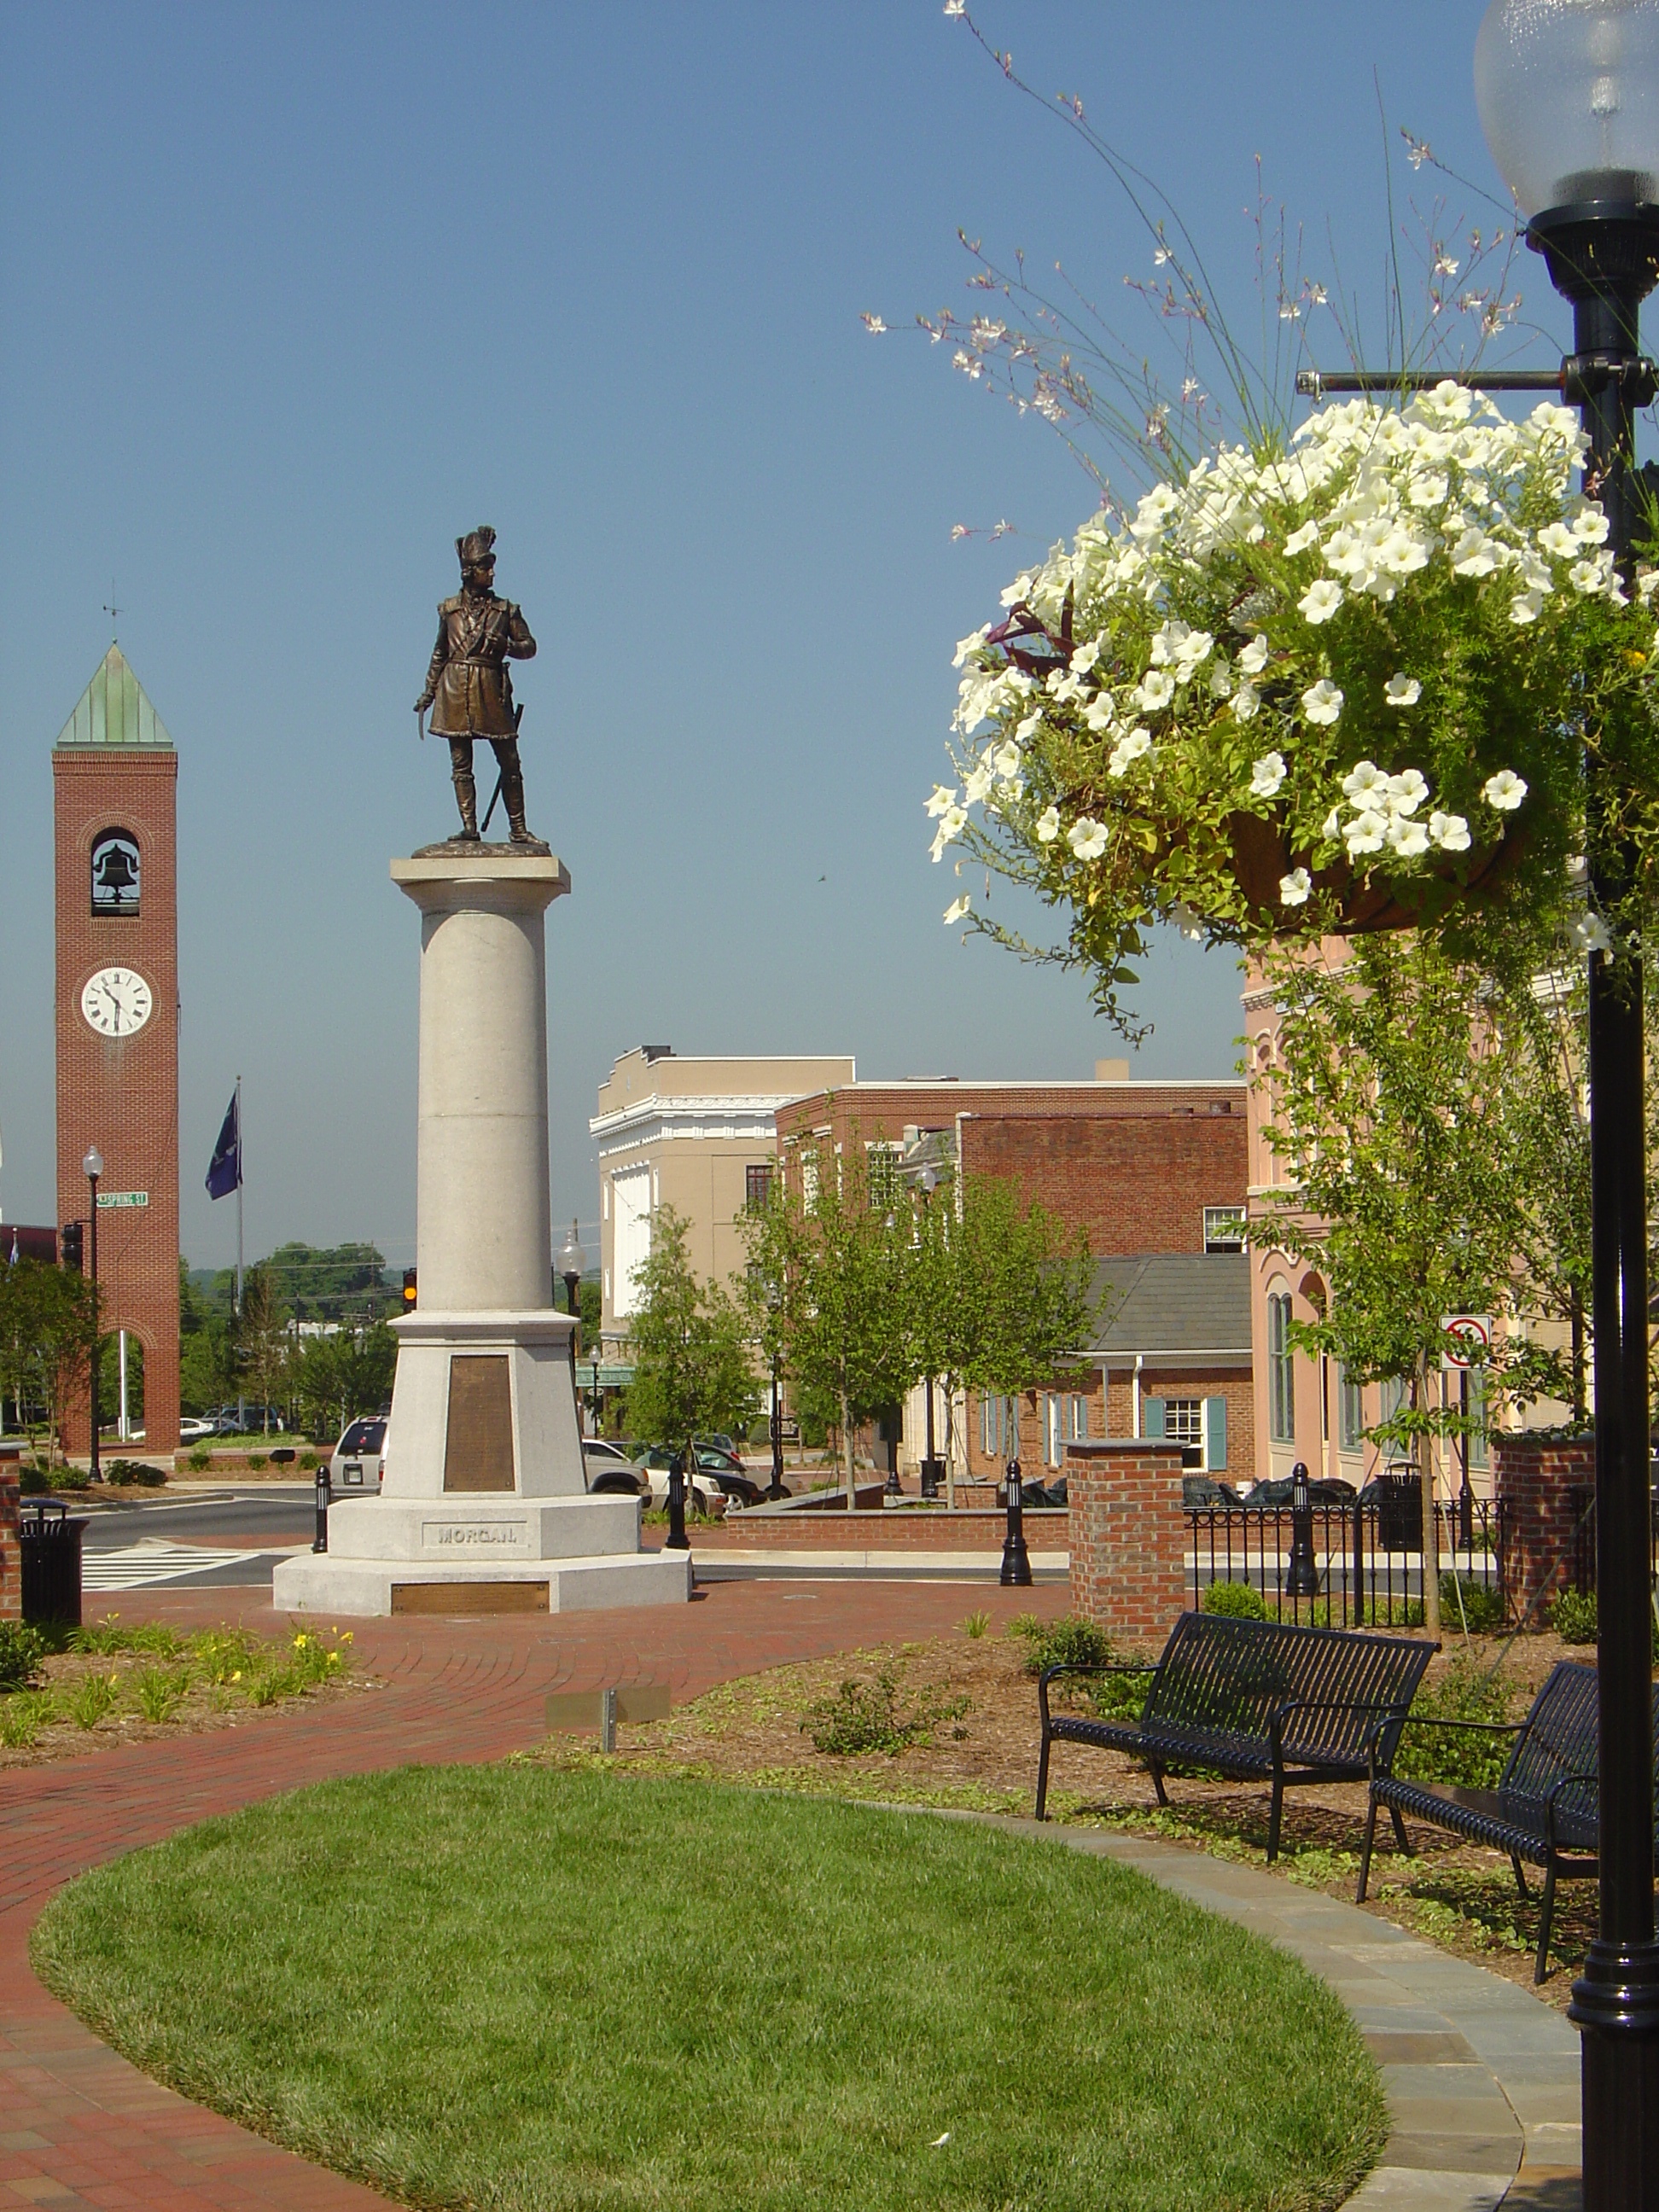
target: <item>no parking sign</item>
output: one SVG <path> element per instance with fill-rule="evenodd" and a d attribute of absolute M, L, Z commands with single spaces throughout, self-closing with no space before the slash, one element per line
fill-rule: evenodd
<path fill-rule="evenodd" d="M 1492 1322 L 1490 1316 L 1459 1313 L 1443 1317 L 1441 1324 L 1443 1339 L 1442 1363 L 1444 1367 L 1462 1370 L 1484 1363 L 1492 1342 Z"/>

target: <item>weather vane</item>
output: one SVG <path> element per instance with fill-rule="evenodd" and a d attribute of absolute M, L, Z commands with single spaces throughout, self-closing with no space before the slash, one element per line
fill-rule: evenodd
<path fill-rule="evenodd" d="M 115 603 L 116 585 L 112 579 L 111 601 L 105 604 L 103 611 L 111 616 L 112 640 L 116 635 L 118 623 L 118 615 L 121 611 Z"/>

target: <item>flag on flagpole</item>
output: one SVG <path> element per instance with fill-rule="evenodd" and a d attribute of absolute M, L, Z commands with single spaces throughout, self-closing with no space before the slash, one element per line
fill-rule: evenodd
<path fill-rule="evenodd" d="M 242 1181 L 238 1098 L 234 1093 L 216 1144 L 204 1184 L 210 1198 L 216 1200 L 240 1188 Z"/>

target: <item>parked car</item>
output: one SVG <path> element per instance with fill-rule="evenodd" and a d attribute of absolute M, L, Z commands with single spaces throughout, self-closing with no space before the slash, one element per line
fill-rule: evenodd
<path fill-rule="evenodd" d="M 331 1455 L 329 1465 L 331 1488 L 337 1492 L 348 1489 L 359 1492 L 378 1491 L 384 1478 L 384 1444 L 387 1423 L 382 1417 L 356 1419 L 347 1426 Z"/>
<path fill-rule="evenodd" d="M 179 1434 L 181 1444 L 190 1444 L 216 1437 L 220 1433 L 217 1417 L 191 1416 L 180 1419 Z"/>
<path fill-rule="evenodd" d="M 1182 1479 L 1183 1506 L 1188 1509 L 1241 1507 L 1245 1502 L 1232 1485 L 1218 1479 L 1201 1474 L 1184 1474 Z"/>
<path fill-rule="evenodd" d="M 614 1444 L 601 1439 L 584 1438 L 582 1445 L 586 1486 L 590 1493 L 644 1496 L 647 1488 L 640 1474 L 626 1453 Z"/>
<path fill-rule="evenodd" d="M 663 1444 L 644 1447 L 635 1458 L 634 1466 L 648 1485 L 650 1498 L 654 1506 L 666 1506 L 670 1472 L 678 1455 L 674 1449 Z M 725 1455 L 709 1454 L 719 1464 L 712 1471 L 704 1468 L 705 1451 L 697 1450 L 698 1469 L 686 1501 L 687 1510 L 712 1514 L 715 1500 L 724 1497 L 718 1478 L 724 1467 Z"/>
<path fill-rule="evenodd" d="M 1253 1509 L 1289 1507 L 1292 1503 L 1293 1482 L 1289 1477 L 1257 1481 L 1243 1502 Z M 1307 1487 L 1310 1502 L 1316 1504 L 1352 1504 L 1358 1494 L 1353 1485 L 1340 1478 L 1310 1479 Z"/>

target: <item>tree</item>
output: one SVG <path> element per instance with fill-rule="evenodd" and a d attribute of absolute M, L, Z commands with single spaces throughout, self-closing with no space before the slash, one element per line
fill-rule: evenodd
<path fill-rule="evenodd" d="M 238 1364 L 244 1375 L 253 1382 L 263 1407 L 262 1419 L 265 1431 L 269 1433 L 270 1401 L 282 1392 L 290 1353 L 285 1327 L 288 1317 L 272 1269 L 262 1263 L 248 1270 L 245 1277 L 242 1308 L 236 1331 Z"/>
<path fill-rule="evenodd" d="M 908 1193 L 872 1182 L 869 1157 L 855 1139 L 801 1190 L 778 1177 L 769 1205 L 744 1220 L 756 1297 L 769 1306 L 761 1334 L 769 1349 L 775 1340 L 793 1382 L 806 1396 L 823 1396 L 836 1407 L 848 1507 L 854 1500 L 854 1431 L 856 1424 L 902 1398 L 918 1374 L 909 1311 L 912 1220 Z"/>
<path fill-rule="evenodd" d="M 628 1406 L 635 1433 L 690 1448 L 696 1435 L 715 1430 L 739 1431 L 752 1419 L 759 1400 L 744 1311 L 727 1289 L 717 1284 L 699 1284 L 686 1250 L 689 1224 L 670 1206 L 653 1214 L 650 1253 L 633 1278 L 640 1299 L 629 1324 L 635 1364 Z"/>
<path fill-rule="evenodd" d="M 185 1413 L 205 1414 L 218 1407 L 235 1394 L 236 1380 L 234 1322 L 228 1291 L 222 1302 L 200 1278 L 194 1277 L 182 1255 L 179 1263 L 180 1340 L 180 1408 Z"/>
<path fill-rule="evenodd" d="M 911 1350 L 919 1376 L 939 1378 L 945 1387 L 947 1486 L 954 1503 L 954 1465 L 949 1426 L 957 1391 L 969 1388 L 1016 1399 L 1060 1377 L 1070 1358 L 1083 1349 L 1098 1310 L 1091 1293 L 1092 1267 L 1083 1237 L 1068 1237 L 1057 1218 L 1036 1202 L 1022 1208 L 1014 1187 L 996 1178 L 975 1178 L 960 1189 L 944 1182 L 921 1205 L 908 1274 Z M 1017 1409 L 1015 1456 L 1021 1455 Z"/>
<path fill-rule="evenodd" d="M 1564 1082 L 1560 1049 L 1524 977 L 1510 985 L 1459 963 L 1428 933 L 1382 933 L 1353 939 L 1346 963 L 1334 969 L 1303 956 L 1282 954 L 1269 969 L 1281 1012 L 1267 1125 L 1268 1140 L 1290 1172 L 1271 1212 L 1269 1234 L 1288 1254 L 1316 1266 L 1328 1292 L 1323 1312 L 1291 1332 L 1304 1348 L 1339 1357 L 1355 1382 L 1395 1380 L 1407 1386 L 1404 1403 L 1371 1433 L 1408 1450 L 1423 1476 L 1425 1622 L 1437 1630 L 1438 1589 L 1432 1502 L 1432 1440 L 1467 1434 L 1475 1421 L 1438 1402 L 1429 1379 L 1440 1363 L 1443 1317 L 1450 1311 L 1486 1311 L 1507 1319 L 1486 1364 L 1493 1384 L 1516 1403 L 1573 1395 L 1571 1365 L 1527 1333 L 1528 1322 L 1579 1306 L 1588 1274 L 1582 1155 L 1566 1115 L 1540 1111 Z"/>
<path fill-rule="evenodd" d="M 290 1367 L 289 1381 L 303 1425 L 308 1432 L 341 1431 L 355 1416 L 375 1413 L 390 1399 L 395 1372 L 398 1343 L 392 1329 L 385 1322 L 374 1322 L 355 1328 L 343 1328 L 331 1335 L 303 1337 Z"/>
<path fill-rule="evenodd" d="M 68 1407 L 85 1391 L 88 1375 L 93 1315 L 91 1285 L 84 1276 L 40 1261 L 22 1260 L 0 1272 L 0 1389 L 10 1397 L 33 1436 L 35 1414 L 43 1414 L 53 1454 L 61 1453 L 63 1425 Z"/>

